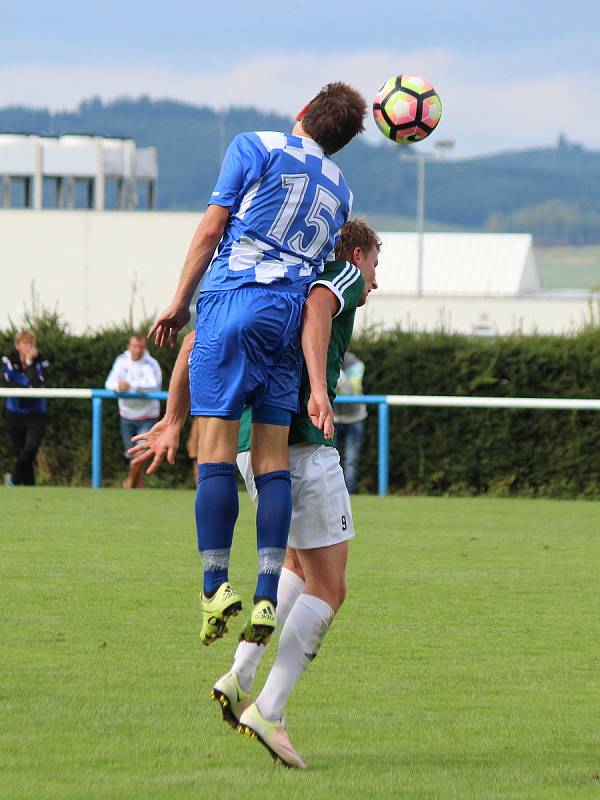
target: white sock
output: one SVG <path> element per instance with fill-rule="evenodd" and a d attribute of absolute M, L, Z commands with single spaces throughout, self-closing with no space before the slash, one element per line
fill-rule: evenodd
<path fill-rule="evenodd" d="M 235 655 L 232 670 L 236 675 L 243 691 L 251 692 L 254 679 L 260 662 L 266 650 L 266 646 L 243 641 L 238 645 Z M 283 627 L 297 599 L 301 594 L 304 588 L 304 581 L 294 572 L 284 567 L 281 573 L 278 587 L 276 616 L 278 630 Z"/>
<path fill-rule="evenodd" d="M 315 657 L 333 619 L 334 611 L 324 600 L 311 595 L 302 594 L 297 600 L 281 632 L 277 655 L 264 687 L 256 702 L 260 713 L 271 722 L 281 720 L 289 696 L 308 665 Z"/>

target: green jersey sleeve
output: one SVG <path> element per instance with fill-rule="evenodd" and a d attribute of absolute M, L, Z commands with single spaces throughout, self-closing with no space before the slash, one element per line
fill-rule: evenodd
<path fill-rule="evenodd" d="M 364 285 L 364 280 L 359 269 L 351 263 L 343 261 L 326 262 L 324 271 L 311 286 L 311 290 L 316 286 L 322 285 L 330 289 L 335 294 L 341 306 L 334 318 L 345 312 L 356 310 L 359 303 Z"/>

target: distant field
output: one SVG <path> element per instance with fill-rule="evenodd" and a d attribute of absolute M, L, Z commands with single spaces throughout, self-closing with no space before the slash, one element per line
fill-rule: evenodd
<path fill-rule="evenodd" d="M 600 503 L 533 500 L 357 497 L 354 505 L 358 535 L 351 549 L 348 599 L 316 659 L 288 705 L 291 737 L 310 767 L 305 774 L 274 767 L 264 749 L 229 730 L 208 695 L 213 680 L 228 669 L 242 619 L 235 620 L 229 637 L 208 649 L 198 646 L 200 565 L 195 550 L 192 492 L 0 488 L 2 516 L 0 676 L 0 796 L 5 800 L 231 800 L 316 800 L 406 798 L 413 800 L 562 800 L 600 797 L 600 595 L 598 591 Z M 252 505 L 244 496 L 232 562 L 232 578 L 245 598 L 250 598 L 256 566 Z"/>
<path fill-rule="evenodd" d="M 600 246 L 585 246 L 583 247 L 535 247 L 536 259 L 544 288 L 551 289 L 600 289 Z"/>

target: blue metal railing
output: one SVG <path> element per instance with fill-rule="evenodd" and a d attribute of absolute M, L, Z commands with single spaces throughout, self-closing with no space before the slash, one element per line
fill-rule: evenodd
<path fill-rule="evenodd" d="M 101 488 L 102 476 L 102 415 L 103 401 L 121 398 L 150 399 L 166 400 L 168 396 L 167 392 L 131 392 L 117 393 L 107 390 L 95 389 L 91 391 L 92 411 L 92 487 L 96 489 Z M 357 395 L 355 396 L 341 396 L 337 399 L 336 404 L 352 404 L 361 403 L 378 406 L 378 494 L 383 497 L 388 491 L 389 453 L 389 408 L 387 396 L 383 395 Z"/>
<path fill-rule="evenodd" d="M 364 403 L 378 406 L 378 495 L 387 495 L 389 464 L 389 407 L 434 408 L 460 408 L 531 409 L 551 411 L 567 410 L 600 412 L 600 398 L 501 397 L 456 395 L 452 396 L 406 395 L 358 395 L 338 397 L 336 404 Z M 82 388 L 10 388 L 0 387 L 0 397 L 26 397 L 65 398 L 92 401 L 92 488 L 100 488 L 102 475 L 102 404 L 105 399 L 115 400 L 119 397 L 166 400 L 167 392 L 139 393 L 128 392 L 121 394 L 105 390 Z"/>

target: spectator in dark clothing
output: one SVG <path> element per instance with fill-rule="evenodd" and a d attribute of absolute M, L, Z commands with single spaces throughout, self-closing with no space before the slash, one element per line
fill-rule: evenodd
<path fill-rule="evenodd" d="M 353 495 L 357 490 L 359 463 L 367 416 L 367 409 L 365 404 L 340 404 L 335 410 L 335 423 L 338 445 L 343 451 L 343 470 L 348 492 Z M 359 395 L 363 394 L 362 382 L 366 365 L 350 352 L 346 352 L 336 391 L 338 395 Z"/>
<path fill-rule="evenodd" d="M 5 418 L 6 431 L 12 444 L 15 460 L 12 472 L 5 475 L 5 483 L 10 486 L 35 484 L 34 461 L 45 432 L 47 420 L 47 401 L 43 398 L 27 398 L 16 397 L 7 399 Z M 32 387 L 39 388 L 45 386 L 45 374 L 48 364 L 38 352 L 36 345 L 36 336 L 31 332 L 20 332 L 15 338 L 15 350 L 8 354 L 2 356 L 2 378 L 5 386 L 23 388 Z"/>

